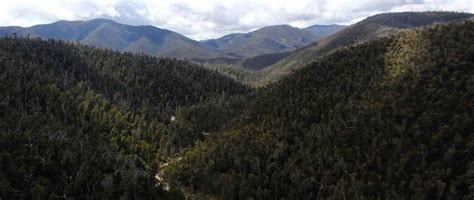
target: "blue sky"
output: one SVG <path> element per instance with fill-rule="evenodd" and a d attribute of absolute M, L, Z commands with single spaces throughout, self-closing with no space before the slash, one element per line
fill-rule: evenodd
<path fill-rule="evenodd" d="M 216 38 L 233 32 L 246 32 L 269 25 L 286 24 L 298 27 L 304 27 L 315 24 L 331 24 L 335 23 L 348 25 L 361 20 L 368 16 L 385 12 L 414 11 L 451 11 L 474 12 L 474 0 L 367 0 L 361 1 L 355 0 L 225 0 L 96 0 L 10 0 L 0 5 L 0 26 L 28 26 L 53 22 L 59 20 L 86 20 L 96 18 L 106 18 L 133 25 L 151 25 L 175 31 L 194 39 L 201 39 Z"/>

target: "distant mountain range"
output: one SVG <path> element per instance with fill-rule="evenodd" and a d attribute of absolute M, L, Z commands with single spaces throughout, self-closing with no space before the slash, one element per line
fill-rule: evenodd
<path fill-rule="evenodd" d="M 22 35 L 29 35 L 32 37 L 51 38 L 77 41 L 86 45 L 108 48 L 123 51 L 138 53 L 144 53 L 149 55 L 186 58 L 203 57 L 209 58 L 226 56 L 217 51 L 198 42 L 172 31 L 151 26 L 132 26 L 118 23 L 112 20 L 100 19 L 95 19 L 88 21 L 60 21 L 50 24 L 32 26 L 27 28 L 17 27 L 4 27 L 0 28 L 0 35 L 16 33 Z"/>
<path fill-rule="evenodd" d="M 469 13 L 451 12 L 400 12 L 398 13 L 390 13 L 378 14 L 367 18 L 353 25 L 343 28 L 336 32 L 331 34 L 324 32 L 320 35 L 329 34 L 310 44 L 292 51 L 286 51 L 236 59 L 226 58 L 198 59 L 193 60 L 197 62 L 202 63 L 212 69 L 217 68 L 227 68 L 219 70 L 230 77 L 237 77 L 238 80 L 258 87 L 267 85 L 286 77 L 301 68 L 317 60 L 328 53 L 337 49 L 364 43 L 375 39 L 393 36 L 403 30 L 454 22 L 458 22 L 468 20 L 474 20 L 474 15 Z M 323 31 L 335 26 L 326 26 L 316 25 L 304 29 L 306 30 Z M 241 74 L 252 74 L 253 75 L 242 77 Z"/>
<path fill-rule="evenodd" d="M 282 52 L 296 49 L 311 43 L 326 35 L 330 34 L 345 27 L 338 25 L 316 25 L 301 29 L 286 25 L 282 25 L 265 27 L 249 33 L 238 33 L 225 36 L 221 38 L 203 41 L 199 42 L 172 31 L 151 26 L 134 26 L 122 24 L 111 20 L 103 19 L 96 19 L 87 21 L 60 21 L 49 24 L 39 25 L 28 27 L 20 27 L 16 26 L 6 27 L 0 27 L 0 34 L 5 35 L 18 34 L 24 36 L 59 39 L 64 40 L 76 41 L 82 44 L 128 52 L 139 53 L 156 56 L 184 58 L 192 59 L 197 58 L 235 58 L 248 57 L 272 53 Z"/>
<path fill-rule="evenodd" d="M 279 25 L 275 26 L 269 26 L 247 33 L 236 33 L 227 35 L 217 39 L 205 40 L 201 42 L 209 47 L 214 48 L 234 57 L 250 57 L 293 50 L 309 44 L 325 36 L 336 32 L 344 28 L 344 26 L 338 25 L 315 25 L 302 29 L 286 25 Z"/>
<path fill-rule="evenodd" d="M 287 76 L 297 69 L 316 60 L 326 53 L 338 48 L 357 44 L 378 38 L 394 35 L 402 30 L 441 23 L 465 20 L 474 16 L 468 13 L 442 12 L 402 12 L 400 13 L 387 13 L 372 16 L 348 27 L 337 25 L 315 25 L 304 28 L 298 28 L 287 25 L 268 26 L 246 33 L 233 33 L 220 38 L 200 41 L 193 40 L 173 31 L 162 29 L 152 26 L 132 26 L 105 19 L 97 19 L 86 21 L 59 21 L 54 23 L 27 27 L 0 27 L 0 35 L 10 35 L 14 33 L 25 36 L 57 39 L 75 41 L 86 45 L 112 49 L 125 52 L 142 53 L 153 56 L 183 58 L 210 65 L 222 66 L 231 65 L 231 72 L 237 69 L 241 69 L 253 71 L 258 70 L 258 77 L 253 84 L 262 86 Z"/>

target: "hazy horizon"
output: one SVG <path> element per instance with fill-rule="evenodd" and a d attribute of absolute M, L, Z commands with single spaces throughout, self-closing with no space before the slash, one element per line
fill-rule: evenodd
<path fill-rule="evenodd" d="M 6 2 L 0 6 L 0 26 L 18 26 L 27 27 L 35 25 L 52 23 L 60 20 L 75 21 L 101 18 L 113 20 L 127 25 L 149 25 L 174 31 L 196 40 L 218 38 L 231 33 L 247 32 L 267 26 L 287 24 L 296 27 L 301 28 L 317 24 L 331 24 L 350 25 L 372 15 L 389 12 L 420 11 L 441 11 L 474 12 L 474 4 L 468 0 L 457 0 L 453 1 L 441 0 L 403 0 L 378 2 L 374 1 L 310 0 L 294 0 L 290 4 L 282 0 L 273 1 L 267 0 L 232 0 L 223 2 L 215 0 L 196 1 L 178 0 L 165 0 L 155 1 L 147 0 L 133 1 L 111 0 L 96 2 L 84 0 L 76 0 L 60 1 L 56 0 L 38 1 L 24 1 Z"/>

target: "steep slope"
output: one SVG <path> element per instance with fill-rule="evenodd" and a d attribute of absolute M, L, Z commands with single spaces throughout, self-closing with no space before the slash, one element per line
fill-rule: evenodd
<path fill-rule="evenodd" d="M 64 40 L 70 40 L 93 46 L 133 52 L 156 56 L 164 56 L 184 58 L 204 58 L 221 57 L 225 55 L 212 48 L 210 48 L 186 37 L 171 31 L 150 26 L 131 26 L 104 19 L 96 19 L 88 21 L 59 21 L 51 24 L 39 25 L 27 28 L 15 27 L 4 27 L 0 28 L 0 35 L 11 34 L 16 33 L 25 36 L 47 38 L 52 38 Z"/>
<path fill-rule="evenodd" d="M 441 23 L 445 23 L 453 21 L 463 21 L 474 15 L 466 13 L 440 12 L 403 12 L 401 13 L 389 13 L 372 16 L 362 21 L 348 27 L 334 34 L 320 40 L 310 45 L 290 53 L 290 55 L 271 66 L 264 68 L 265 77 L 256 85 L 264 85 L 278 80 L 287 75 L 292 73 L 292 71 L 312 62 L 321 56 L 330 51 L 341 47 L 353 45 L 378 38 L 385 37 L 396 34 L 401 30 Z"/>
<path fill-rule="evenodd" d="M 235 120 L 225 126 L 223 133 L 214 135 L 185 154 L 183 158 L 166 168 L 167 179 L 173 186 L 186 188 L 198 194 L 212 195 L 224 199 L 450 199 L 470 199 L 474 197 L 472 182 L 474 168 L 473 149 L 474 113 L 474 22 L 467 22 L 420 29 L 403 31 L 395 37 L 381 39 L 334 51 L 279 82 L 264 89 L 243 104 Z"/>
<path fill-rule="evenodd" d="M 124 29 L 108 22 L 104 22 L 99 25 L 92 30 L 86 33 L 85 38 L 81 38 L 75 39 L 83 44 L 92 46 L 112 49 L 121 50 L 125 48 L 129 45 L 130 40 L 134 39 L 126 37 L 132 34 L 128 31 L 124 31 Z M 44 37 L 42 38 L 47 38 L 48 36 Z"/>
<path fill-rule="evenodd" d="M 160 50 L 160 47 L 154 42 L 148 38 L 146 37 L 142 37 L 139 39 L 129 44 L 124 50 L 125 52 L 138 53 L 147 52 L 148 55 L 157 55 Z"/>
<path fill-rule="evenodd" d="M 258 73 L 252 72 L 272 65 L 291 54 L 287 49 L 281 52 L 267 49 L 267 52 L 278 52 L 276 53 L 268 53 L 260 55 L 253 55 L 242 58 L 222 58 L 200 59 L 194 59 L 192 60 L 198 63 L 202 63 L 208 65 L 217 65 L 235 69 L 240 68 L 244 68 L 244 70 L 250 70 L 252 78 L 249 79 L 243 78 L 251 82 L 245 82 L 251 84 L 257 80 Z M 240 45 L 247 45 L 248 48 L 260 49 L 262 45 L 257 43 L 249 44 L 250 40 L 245 41 L 237 38 L 246 36 L 242 33 L 237 34 L 231 34 L 218 39 L 215 39 L 202 41 L 202 43 L 210 47 L 215 48 L 220 50 L 227 45 L 233 45 L 229 43 L 233 43 L 236 44 L 238 40 L 245 43 Z M 314 25 L 300 30 L 313 33 L 312 40 L 316 40 L 320 38 L 331 34 L 346 27 L 345 26 L 339 25 Z M 298 35 L 297 33 L 295 34 L 289 34 L 288 36 L 282 35 L 279 40 L 285 40 L 285 42 L 291 41 L 291 35 Z M 274 35 L 272 29 L 279 26 L 273 27 L 266 27 L 270 30 L 261 35 Z M 295 46 L 303 46 L 310 43 L 306 42 L 303 44 L 299 43 Z M 229 54 L 236 56 L 232 50 Z"/>
<path fill-rule="evenodd" d="M 279 25 L 275 26 L 269 26 L 247 33 L 230 34 L 221 38 L 202 41 L 202 43 L 236 57 L 250 57 L 273 53 L 288 51 L 304 46 L 338 30 L 343 26 L 331 25 L 325 26 L 317 25 L 303 29 L 293 27 L 286 25 Z"/>
<path fill-rule="evenodd" d="M 332 25 L 314 25 L 304 28 L 304 30 L 307 30 L 311 32 L 321 38 L 322 37 L 330 35 L 339 31 L 345 28 L 346 26 L 334 24 L 330 24 Z"/>
<path fill-rule="evenodd" d="M 179 192 L 164 191 L 154 177 L 160 163 L 166 159 L 168 151 L 177 151 L 166 138 L 173 138 L 171 122 L 172 117 L 181 108 L 229 97 L 242 95 L 248 92 L 248 88 L 216 73 L 188 63 L 173 59 L 159 59 L 155 57 L 90 48 L 52 40 L 48 41 L 6 37 L 0 40 L 0 194 L 1 199 L 51 199 L 66 198 L 89 199 L 117 199 L 121 198 L 140 199 L 180 198 Z M 178 142 L 185 145 L 192 142 L 180 137 Z"/>
<path fill-rule="evenodd" d="M 232 34 L 226 35 L 220 38 L 216 39 L 211 39 L 202 41 L 200 42 L 210 47 L 218 49 L 226 45 L 231 42 L 234 38 L 244 35 L 244 33 L 234 33 Z"/>

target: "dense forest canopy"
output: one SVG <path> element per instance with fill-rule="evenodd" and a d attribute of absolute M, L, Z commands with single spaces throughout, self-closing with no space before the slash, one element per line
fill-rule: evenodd
<path fill-rule="evenodd" d="M 392 36 L 403 30 L 432 25 L 437 24 L 441 24 L 466 20 L 474 16 L 472 13 L 452 12 L 437 12 L 429 11 L 427 12 L 407 12 L 385 13 L 375 15 L 367 18 L 309 45 L 291 52 L 275 62 L 252 62 L 258 65 L 263 64 L 262 69 L 263 76 L 254 84 L 259 85 L 266 85 L 286 77 L 294 71 L 315 61 L 329 52 L 339 48 L 358 44 L 380 38 Z"/>
<path fill-rule="evenodd" d="M 85 197 L 93 195 L 99 198 L 125 196 L 139 198 L 150 198 L 163 193 L 153 178 L 159 162 L 163 161 L 165 154 L 169 149 L 176 150 L 167 138 L 177 137 L 168 127 L 171 117 L 184 107 L 248 93 L 248 88 L 216 73 L 183 61 L 172 59 L 158 59 L 154 57 L 96 49 L 53 40 L 45 41 L 11 37 L 0 39 L 0 63 L 1 119 L 0 128 L 1 164 L 0 193 L 2 197 L 9 198 Z M 188 145 L 194 141 L 185 141 L 183 137 L 179 144 Z"/>
<path fill-rule="evenodd" d="M 225 199 L 277 199 L 281 198 L 298 199 L 344 199 L 348 198 L 415 199 L 443 199 L 448 198 L 471 199 L 474 194 L 472 185 L 474 165 L 473 157 L 474 97 L 474 22 L 461 23 L 402 32 L 397 36 L 338 50 L 297 72 L 293 75 L 261 91 L 241 108 L 238 118 L 224 130 L 188 151 L 180 161 L 167 168 L 169 178 L 175 186 Z"/>
<path fill-rule="evenodd" d="M 265 55 L 249 59 L 245 69 L 227 65 L 197 65 L 186 61 L 98 49 L 56 40 L 46 40 L 7 36 L 0 40 L 0 199 L 187 199 L 473 199 L 474 157 L 474 32 L 474 22 L 469 20 L 408 30 L 397 30 L 397 34 L 352 45 L 353 39 L 345 35 L 351 45 L 313 55 L 309 62 L 281 80 L 262 88 L 254 89 L 238 81 L 248 83 L 257 80 L 259 75 L 251 71 L 266 63 L 273 63 L 289 55 Z M 438 20 L 465 19 L 463 14 L 440 19 L 424 13 L 432 19 L 418 18 L 422 26 Z M 412 27 L 406 20 L 414 17 L 397 19 L 391 24 L 396 28 Z M 382 16 L 394 19 L 391 14 L 366 19 L 376 25 Z"/>

